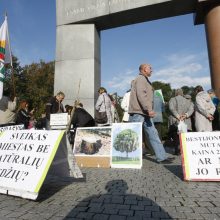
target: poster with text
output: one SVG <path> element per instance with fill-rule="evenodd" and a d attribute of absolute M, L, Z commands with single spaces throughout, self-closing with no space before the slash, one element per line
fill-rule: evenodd
<path fill-rule="evenodd" d="M 142 166 L 142 123 L 116 123 L 112 125 L 112 138 L 111 159 L 111 167 L 116 168 L 141 168 Z"/>
<path fill-rule="evenodd" d="M 8 130 L 0 133 L 0 192 L 12 195 L 20 196 L 26 198 L 32 199 L 36 199 L 39 191 L 44 181 L 47 174 L 49 168 L 53 160 L 60 142 L 64 133 L 64 131 L 29 130 Z"/>
<path fill-rule="evenodd" d="M 182 157 L 182 163 L 184 176 L 184 180 L 191 181 L 220 181 L 220 132 L 191 132 L 187 133 L 182 133 L 180 137 Z"/>
<path fill-rule="evenodd" d="M 77 128 L 74 143 L 74 147 L 73 152 L 75 156 L 78 166 L 83 167 L 102 167 L 109 168 L 110 166 L 110 159 L 111 137 L 111 127 L 86 127 L 82 128 Z"/>

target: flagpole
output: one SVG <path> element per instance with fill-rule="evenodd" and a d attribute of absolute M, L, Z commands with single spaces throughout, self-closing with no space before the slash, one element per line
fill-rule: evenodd
<path fill-rule="evenodd" d="M 6 37 L 7 35 L 8 45 L 9 51 L 9 55 L 11 59 L 10 58 L 11 72 L 12 87 L 13 91 L 13 100 L 15 96 L 16 98 L 15 84 L 14 73 L 13 62 L 12 58 L 13 59 L 11 50 L 10 41 L 9 33 L 8 28 L 7 13 L 6 11 L 5 13 L 5 18 L 7 22 L 7 30 L 6 30 L 7 32 Z"/>

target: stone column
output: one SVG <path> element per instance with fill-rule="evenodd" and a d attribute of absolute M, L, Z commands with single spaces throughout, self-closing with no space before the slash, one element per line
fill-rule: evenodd
<path fill-rule="evenodd" d="M 66 94 L 63 105 L 67 104 L 72 105 L 77 98 L 83 103 L 85 109 L 89 111 L 91 115 L 94 115 L 94 106 L 98 95 L 97 91 L 100 86 L 100 36 L 94 24 L 71 24 L 65 25 L 57 26 L 56 35 L 56 51 L 55 74 L 54 91 L 55 95 L 60 90 Z"/>
<path fill-rule="evenodd" d="M 212 86 L 215 90 L 218 97 L 220 98 L 220 2 L 219 4 L 214 6 L 208 7 L 204 22 L 205 24 L 207 40 L 208 51 L 209 55 L 209 61 L 210 65 L 211 77 Z"/>

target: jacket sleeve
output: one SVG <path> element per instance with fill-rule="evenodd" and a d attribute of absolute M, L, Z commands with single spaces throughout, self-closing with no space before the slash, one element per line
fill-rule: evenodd
<path fill-rule="evenodd" d="M 171 98 L 169 102 L 169 109 L 171 113 L 174 117 L 178 119 L 179 117 L 179 115 L 177 111 L 176 101 L 175 98 Z"/>
<path fill-rule="evenodd" d="M 137 97 L 140 104 L 144 112 L 145 111 L 147 113 L 153 110 L 153 92 L 152 87 L 147 81 L 144 76 L 140 76 L 139 78 L 138 76 L 136 83 Z"/>
<path fill-rule="evenodd" d="M 128 111 L 129 103 L 129 93 L 126 93 L 123 98 L 121 104 L 121 106 L 124 111 Z"/>
<path fill-rule="evenodd" d="M 99 111 L 103 102 L 103 95 L 99 95 L 98 99 L 96 103 L 95 108 L 98 112 Z"/>
<path fill-rule="evenodd" d="M 199 97 L 197 94 L 196 99 L 196 106 L 199 112 L 206 117 L 210 114 L 213 114 L 215 110 L 215 107 L 211 100 L 210 99 L 210 103 L 212 111 L 208 111 L 211 109 L 207 109 L 205 106 L 207 105 L 206 101 L 206 97 L 204 95 L 202 96 L 200 95 Z"/>
<path fill-rule="evenodd" d="M 191 101 L 190 104 L 188 111 L 186 113 L 188 119 L 193 113 L 194 111 L 194 105 Z"/>

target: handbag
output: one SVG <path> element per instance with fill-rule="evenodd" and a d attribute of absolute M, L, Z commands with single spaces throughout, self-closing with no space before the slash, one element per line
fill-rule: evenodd
<path fill-rule="evenodd" d="M 106 112 L 107 111 L 103 112 L 99 112 L 97 109 L 95 112 L 95 122 L 99 124 L 103 124 L 107 123 L 108 120 Z"/>
<path fill-rule="evenodd" d="M 103 124 L 107 123 L 108 119 L 106 111 L 105 111 L 103 112 L 99 112 L 97 109 L 95 112 L 95 122 L 99 124 Z M 103 94 L 104 102 L 104 106 L 105 104 L 105 99 Z M 105 110 L 106 110 L 106 106 L 105 105 Z"/>

